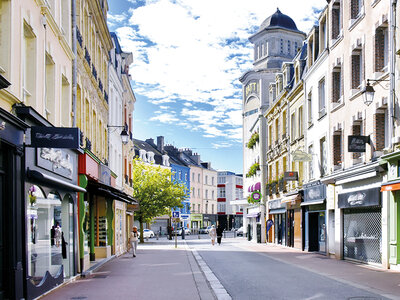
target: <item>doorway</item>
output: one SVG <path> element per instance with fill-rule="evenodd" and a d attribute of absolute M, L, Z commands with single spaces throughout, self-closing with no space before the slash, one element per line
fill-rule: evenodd
<path fill-rule="evenodd" d="M 308 225 L 309 243 L 308 251 L 326 252 L 326 230 L 325 211 L 319 212 L 308 212 L 309 221 Z"/>
<path fill-rule="evenodd" d="M 288 210 L 287 225 L 287 246 L 290 247 L 294 247 L 294 210 Z"/>

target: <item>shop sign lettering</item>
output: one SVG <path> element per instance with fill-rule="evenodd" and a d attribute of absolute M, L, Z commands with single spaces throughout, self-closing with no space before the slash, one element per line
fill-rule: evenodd
<path fill-rule="evenodd" d="M 65 151 L 61 149 L 47 148 L 38 148 L 38 166 L 62 176 L 66 177 L 71 179 L 72 177 L 74 164 L 73 159 L 70 154 Z"/>

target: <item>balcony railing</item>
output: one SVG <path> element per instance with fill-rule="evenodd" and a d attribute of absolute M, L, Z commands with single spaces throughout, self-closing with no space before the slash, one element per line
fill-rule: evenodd
<path fill-rule="evenodd" d="M 108 103 L 108 99 L 109 99 L 108 95 L 106 91 L 104 91 L 104 98 L 107 103 Z"/>
<path fill-rule="evenodd" d="M 92 65 L 92 74 L 97 81 L 97 71 L 94 65 Z"/>
<path fill-rule="evenodd" d="M 81 47 L 82 47 L 83 43 L 83 38 L 78 27 L 76 27 L 77 39 L 78 42 Z"/>
<path fill-rule="evenodd" d="M 101 80 L 99 80 L 99 88 L 102 93 L 103 91 L 103 85 Z"/>
<path fill-rule="evenodd" d="M 85 58 L 86 60 L 90 67 L 91 62 L 91 58 L 89 53 L 86 47 L 85 48 Z"/>

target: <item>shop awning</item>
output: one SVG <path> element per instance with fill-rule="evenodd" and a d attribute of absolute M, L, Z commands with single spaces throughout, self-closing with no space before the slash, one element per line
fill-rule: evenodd
<path fill-rule="evenodd" d="M 294 201 L 301 200 L 301 195 L 298 193 L 297 193 L 293 195 L 289 195 L 285 197 L 281 200 L 281 203 L 285 203 Z"/>
<path fill-rule="evenodd" d="M 269 214 L 282 214 L 286 212 L 286 209 L 285 208 L 281 208 L 279 209 L 275 209 L 269 210 Z"/>
<path fill-rule="evenodd" d="M 77 192 L 81 192 L 85 193 L 86 191 L 87 190 L 77 185 L 61 180 L 49 175 L 40 172 L 35 170 L 30 170 L 28 167 L 27 172 L 27 177 L 33 180 L 46 184 L 52 184 L 60 187 L 66 190 L 69 190 Z"/>
<path fill-rule="evenodd" d="M 86 188 L 94 193 L 100 193 L 114 199 L 125 202 L 129 204 L 138 204 L 138 201 L 132 197 L 123 192 L 122 192 L 111 186 L 97 182 L 89 181 L 89 186 Z"/>
<path fill-rule="evenodd" d="M 302 206 L 314 205 L 323 204 L 325 201 L 325 199 L 321 199 L 319 200 L 310 201 L 302 202 L 301 205 Z"/>
<path fill-rule="evenodd" d="M 256 213 L 251 213 L 247 215 L 247 218 L 256 218 L 260 216 L 260 213 L 258 212 Z"/>
<path fill-rule="evenodd" d="M 396 181 L 387 182 L 382 184 L 381 188 L 381 192 L 388 191 L 393 191 L 400 190 L 400 180 L 396 180 Z"/>

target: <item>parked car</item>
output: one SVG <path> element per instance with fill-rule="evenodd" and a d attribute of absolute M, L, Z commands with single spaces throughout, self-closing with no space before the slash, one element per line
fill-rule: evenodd
<path fill-rule="evenodd" d="M 206 234 L 207 232 L 206 233 L 207 227 L 203 227 L 199 229 L 199 234 Z"/>
<path fill-rule="evenodd" d="M 149 229 L 143 229 L 143 234 L 144 238 L 153 238 L 155 235 L 153 231 Z M 138 232 L 138 236 L 140 237 L 140 232 Z"/>
<path fill-rule="evenodd" d="M 185 231 L 185 235 L 189 235 L 191 234 L 191 230 L 188 228 L 184 228 Z M 183 230 L 182 226 L 181 228 L 178 228 L 177 231 L 177 235 L 182 235 L 182 228 Z"/>
<path fill-rule="evenodd" d="M 239 236 L 243 236 L 243 227 L 241 227 L 236 230 L 236 235 Z"/>

